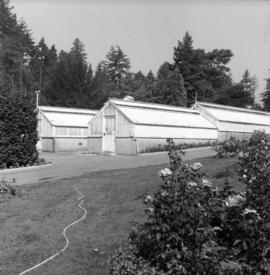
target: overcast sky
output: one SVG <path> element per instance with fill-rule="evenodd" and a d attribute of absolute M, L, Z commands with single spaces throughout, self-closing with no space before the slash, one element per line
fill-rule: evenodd
<path fill-rule="evenodd" d="M 187 30 L 193 36 L 194 46 L 209 50 L 226 48 L 231 49 L 234 55 L 230 64 L 232 74 L 235 81 L 239 81 L 246 68 L 250 70 L 251 74 L 255 74 L 259 81 L 258 94 L 265 89 L 265 78 L 270 76 L 270 1 L 222 1 L 154 0 L 41 0 L 10 0 L 18 17 L 23 19 L 32 31 L 36 43 L 42 36 L 49 45 L 55 44 L 58 50 L 62 49 L 67 50 L 71 48 L 73 40 L 77 37 L 83 41 L 88 55 L 88 60 L 95 69 L 99 61 L 103 60 L 111 45 L 119 45 L 131 60 L 133 73 L 141 69 L 146 74 L 150 69 L 155 73 L 164 61 L 172 62 L 173 54 L 173 49 L 183 37 Z"/>

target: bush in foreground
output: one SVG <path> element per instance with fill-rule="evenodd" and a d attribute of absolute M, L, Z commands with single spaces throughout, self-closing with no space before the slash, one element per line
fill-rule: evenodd
<path fill-rule="evenodd" d="M 169 145 L 170 169 L 166 168 L 160 171 L 163 183 L 160 189 L 152 196 L 147 194 L 145 202 L 147 204 L 148 220 L 131 233 L 128 242 L 117 250 L 110 260 L 110 266 L 111 274 L 162 274 L 167 275 L 172 274 L 176 275 L 181 274 L 270 274 L 270 233 L 269 212 L 268 208 L 269 200 L 261 203 L 258 208 L 256 201 L 262 195 L 259 190 L 251 197 L 253 186 L 250 177 L 254 177 L 252 169 L 258 169 L 262 176 L 256 179 L 256 183 L 266 187 L 262 190 L 268 198 L 270 191 L 266 188 L 269 184 L 269 159 L 265 158 L 265 151 L 268 144 L 262 148 L 262 143 L 257 141 L 257 137 L 249 139 L 251 154 L 242 157 L 241 162 L 242 167 L 240 172 L 247 185 L 246 193 L 237 193 L 233 191 L 229 183 L 225 182 L 223 190 L 216 189 L 200 171 L 201 163 L 195 163 L 191 165 L 183 164 L 181 157 L 183 153 L 180 149 L 176 149 L 171 139 Z M 251 164 L 261 153 L 264 157 L 258 159 L 260 164 L 255 167 Z"/>
<path fill-rule="evenodd" d="M 36 149 L 36 144 L 38 140 L 37 131 L 37 122 L 35 106 L 34 106 L 29 98 L 14 98 L 0 97 L 0 168 L 18 167 L 32 165 L 38 160 L 38 153 Z"/>

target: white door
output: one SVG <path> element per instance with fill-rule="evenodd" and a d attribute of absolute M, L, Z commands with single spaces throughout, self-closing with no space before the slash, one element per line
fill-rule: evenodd
<path fill-rule="evenodd" d="M 105 130 L 103 136 L 103 152 L 115 152 L 115 127 L 116 129 L 115 120 L 115 115 L 105 115 L 104 118 Z"/>

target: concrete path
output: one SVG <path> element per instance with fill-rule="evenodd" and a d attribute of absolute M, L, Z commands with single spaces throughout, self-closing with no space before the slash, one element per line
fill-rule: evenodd
<path fill-rule="evenodd" d="M 63 153 L 41 153 L 40 157 L 55 163 L 54 165 L 45 167 L 40 167 L 33 169 L 13 170 L 12 172 L 7 170 L 0 172 L 0 180 L 4 179 L 9 182 L 13 182 L 14 178 L 17 185 L 20 185 L 45 181 L 53 181 L 57 179 L 69 178 L 91 172 L 105 170 L 109 170 L 129 168 L 144 166 L 163 164 L 168 167 L 168 156 L 166 152 L 143 154 L 136 156 L 107 156 L 84 154 L 76 152 L 77 153 Z M 194 148 L 186 150 L 185 160 L 189 160 L 203 157 L 212 156 L 216 153 L 209 147 L 204 147 L 202 148 Z"/>

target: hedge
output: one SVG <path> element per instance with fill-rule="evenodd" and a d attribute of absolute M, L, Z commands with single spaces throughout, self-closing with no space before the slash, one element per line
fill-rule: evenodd
<path fill-rule="evenodd" d="M 38 140 L 37 127 L 37 112 L 30 98 L 18 98 L 0 97 L 0 168 L 22 167 L 32 165 L 38 160 L 38 152 L 36 148 L 36 144 Z"/>

